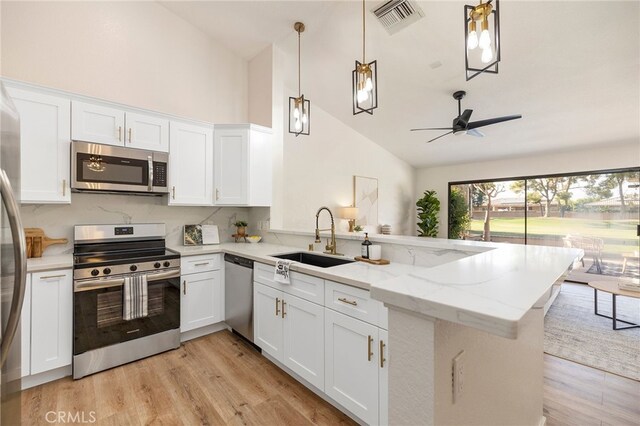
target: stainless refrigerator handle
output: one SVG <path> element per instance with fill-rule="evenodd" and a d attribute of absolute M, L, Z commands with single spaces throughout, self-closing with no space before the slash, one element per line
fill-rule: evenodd
<path fill-rule="evenodd" d="M 19 212 L 19 208 L 16 200 L 8 177 L 5 171 L 0 168 L 0 194 L 3 203 L 6 209 L 12 235 L 15 267 L 14 278 L 14 287 L 12 301 L 6 328 L 2 334 L 2 339 L 0 345 L 0 365 L 4 365 L 19 323 L 24 298 L 26 281 L 26 239 L 22 223 Z"/>
<path fill-rule="evenodd" d="M 112 287 L 119 287 L 124 285 L 124 278 L 118 278 L 114 279 L 98 279 L 78 282 L 74 283 L 74 292 L 79 292 Z M 175 270 L 167 272 L 152 273 L 147 275 L 147 281 L 150 282 L 166 279 L 180 277 L 180 270 Z"/>
<path fill-rule="evenodd" d="M 153 169 L 153 159 L 152 155 L 147 157 L 148 161 L 148 191 L 151 192 L 153 191 L 153 180 L 154 176 Z"/>

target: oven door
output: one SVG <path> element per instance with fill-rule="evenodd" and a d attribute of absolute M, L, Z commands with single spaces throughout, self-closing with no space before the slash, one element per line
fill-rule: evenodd
<path fill-rule="evenodd" d="M 72 189 L 78 191 L 120 191 L 142 193 L 167 193 L 166 173 L 168 158 L 167 154 L 163 153 L 76 141 L 73 141 L 71 162 L 72 172 Z"/>
<path fill-rule="evenodd" d="M 91 279 L 74 281 L 74 343 L 73 352 L 75 356 L 87 351 L 166 331 L 180 327 L 180 269 L 176 269 L 156 273 L 148 274 L 148 316 L 127 321 L 123 319 L 123 300 L 124 280 L 123 276 L 104 279 Z"/>

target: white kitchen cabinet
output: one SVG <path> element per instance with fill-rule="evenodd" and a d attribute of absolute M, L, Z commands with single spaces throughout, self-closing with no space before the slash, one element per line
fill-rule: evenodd
<path fill-rule="evenodd" d="M 262 284 L 254 283 L 254 343 L 267 353 L 276 359 L 282 361 L 284 332 L 281 320 L 282 292 Z"/>
<path fill-rule="evenodd" d="M 241 124 L 237 125 L 216 125 L 214 134 L 215 140 L 215 205 L 252 206 L 270 206 L 272 191 L 272 142 L 271 129 L 265 127 L 249 124 Z"/>
<path fill-rule="evenodd" d="M 71 133 L 72 139 L 81 141 L 113 145 L 124 146 L 125 134 L 125 112 L 120 109 L 94 104 L 76 101 L 72 101 Z"/>
<path fill-rule="evenodd" d="M 256 282 L 254 286 L 254 341 L 262 350 L 281 362 L 287 367 L 318 389 L 324 390 L 324 307 L 319 305 Z"/>
<path fill-rule="evenodd" d="M 73 307 L 72 270 L 67 270 L 57 271 L 37 272 L 31 274 L 31 333 L 30 374 L 35 374 L 65 366 L 70 365 L 72 360 L 72 335 L 73 325 L 72 321 Z"/>
<path fill-rule="evenodd" d="M 158 116 L 139 113 L 101 105 L 74 101 L 72 107 L 71 131 L 73 140 L 121 146 L 126 146 L 132 148 L 165 152 L 169 152 L 169 120 Z"/>
<path fill-rule="evenodd" d="M 380 362 L 379 363 L 379 425 L 389 425 L 389 419 L 388 412 L 389 406 L 388 378 L 389 362 L 389 346 L 388 331 L 379 328 L 378 354 Z"/>
<path fill-rule="evenodd" d="M 330 309 L 325 309 L 325 393 L 368 424 L 378 424 L 379 412 L 379 355 L 376 346 L 379 340 L 379 328 L 349 316 L 334 311 Z"/>
<path fill-rule="evenodd" d="M 181 317 L 181 332 L 184 332 L 220 322 L 224 319 L 223 314 L 220 308 L 220 304 L 223 299 L 222 294 L 222 285 L 220 271 L 205 272 L 192 274 L 182 276 Z"/>
<path fill-rule="evenodd" d="M 221 268 L 221 254 L 208 254 L 204 255 L 186 257 L 181 259 L 182 268 L 181 285 L 181 333 L 218 323 L 224 320 L 224 295 L 223 274 Z"/>
<path fill-rule="evenodd" d="M 125 146 L 132 148 L 149 150 L 154 151 L 169 152 L 169 120 L 158 117 L 129 112 L 126 112 L 125 118 L 126 130 Z"/>
<path fill-rule="evenodd" d="M 33 91 L 9 87 L 8 91 L 20 115 L 21 181 L 21 190 L 20 197 L 22 203 L 70 203 L 70 116 L 71 112 L 69 99 Z"/>
<path fill-rule="evenodd" d="M 171 121 L 170 126 L 170 150 L 169 173 L 169 205 L 204 206 L 213 206 L 213 128 L 209 126 L 200 126 L 179 122 Z"/>

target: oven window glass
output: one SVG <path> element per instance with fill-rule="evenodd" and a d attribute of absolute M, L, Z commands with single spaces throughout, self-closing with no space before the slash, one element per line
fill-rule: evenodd
<path fill-rule="evenodd" d="M 148 282 L 148 316 L 127 321 L 123 320 L 123 288 L 119 286 L 78 292 L 74 293 L 74 356 L 87 351 L 178 328 L 180 324 L 180 284 L 179 277 Z"/>
<path fill-rule="evenodd" d="M 78 156 L 78 181 L 85 182 L 110 183 L 115 183 L 146 186 L 148 183 L 148 161 L 79 153 Z"/>

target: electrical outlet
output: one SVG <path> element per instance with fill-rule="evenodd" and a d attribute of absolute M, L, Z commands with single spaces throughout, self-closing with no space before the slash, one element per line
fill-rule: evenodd
<path fill-rule="evenodd" d="M 465 362 L 464 355 L 464 349 L 453 358 L 452 367 L 452 388 L 453 402 L 454 404 L 460 400 L 462 396 L 464 387 L 464 366 Z"/>

